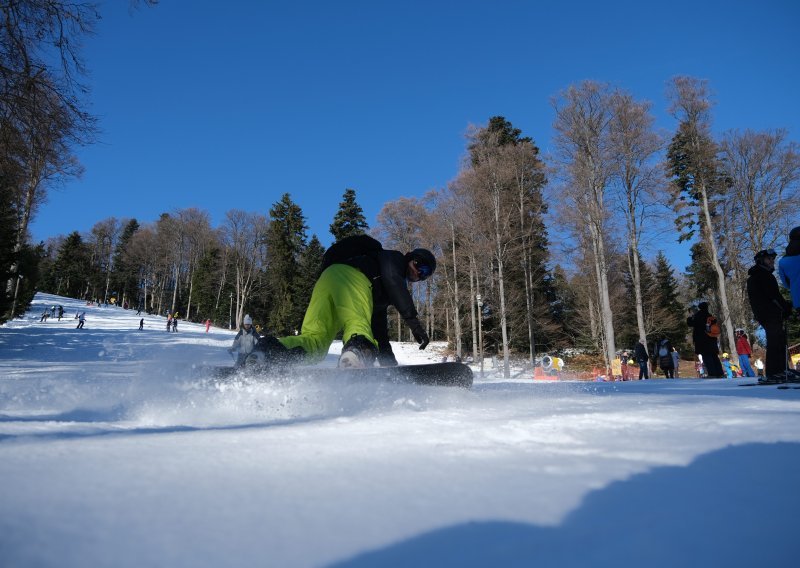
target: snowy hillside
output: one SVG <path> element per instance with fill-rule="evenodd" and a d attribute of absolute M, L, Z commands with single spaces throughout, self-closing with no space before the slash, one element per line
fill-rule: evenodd
<path fill-rule="evenodd" d="M 508 566 L 797 566 L 800 543 L 792 532 L 800 517 L 800 493 L 793 487 L 800 474 L 800 390 L 737 386 L 745 380 L 657 380 L 622 383 L 549 382 L 477 377 L 473 389 L 314 381 L 297 374 L 296 380 L 216 386 L 203 380 L 200 366 L 229 364 L 232 332 L 181 322 L 177 333 L 167 333 L 163 317 L 146 316 L 144 331 L 133 311 L 83 306 L 75 300 L 40 294 L 26 317 L 0 327 L 0 564 L 4 567 L 105 567 Z M 401 364 L 439 360 L 435 353 L 400 344 L 395 347 Z M 65 319 L 39 322 L 42 311 L 55 303 L 66 307 Z M 87 311 L 85 329 L 76 329 L 75 311 Z M 324 365 L 335 366 L 337 343 Z"/>

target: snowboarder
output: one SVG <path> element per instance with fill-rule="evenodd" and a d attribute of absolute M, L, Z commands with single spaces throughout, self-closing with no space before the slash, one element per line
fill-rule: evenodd
<path fill-rule="evenodd" d="M 143 330 L 144 324 L 144 318 L 141 318 L 139 324 L 139 330 Z"/>
<path fill-rule="evenodd" d="M 748 270 L 747 291 L 751 307 L 755 318 L 765 330 L 767 346 L 765 374 L 767 380 L 779 380 L 785 377 L 787 370 L 786 337 L 784 329 L 784 321 L 791 314 L 791 304 L 784 299 L 780 292 L 777 281 L 773 273 L 775 269 L 775 261 L 777 254 L 774 249 L 766 249 L 758 252 L 754 258 L 755 264 Z"/>
<path fill-rule="evenodd" d="M 338 332 L 343 331 L 344 346 L 339 361 L 339 367 L 372 367 L 376 357 L 383 366 L 397 365 L 388 337 L 387 307 L 393 305 L 409 327 L 421 350 L 429 344 L 429 337 L 419 320 L 407 283 L 423 281 L 432 275 L 436 267 L 435 257 L 429 250 L 419 248 L 405 254 L 394 250 L 385 250 L 378 241 L 366 235 L 359 235 L 345 238 L 331 246 L 323 256 L 323 271 L 314 287 L 311 299 L 305 315 L 300 334 L 277 338 L 269 336 L 262 338 L 258 348 L 267 364 L 283 364 L 316 362 L 324 357 Z"/>
<path fill-rule="evenodd" d="M 693 329 L 692 334 L 696 354 L 701 357 L 702 363 L 708 377 L 713 378 L 721 378 L 724 376 L 722 367 L 719 357 L 719 349 L 717 337 L 719 333 L 719 328 L 715 319 L 709 312 L 709 307 L 707 302 L 700 302 L 696 312 L 687 318 L 687 325 Z M 709 326 L 717 326 L 714 331 L 710 331 Z"/>
<path fill-rule="evenodd" d="M 252 319 L 249 314 L 244 316 L 242 325 L 234 339 L 233 344 L 228 350 L 229 354 L 238 351 L 236 364 L 237 368 L 243 366 L 248 356 L 252 353 L 259 341 L 260 337 L 252 325 Z"/>

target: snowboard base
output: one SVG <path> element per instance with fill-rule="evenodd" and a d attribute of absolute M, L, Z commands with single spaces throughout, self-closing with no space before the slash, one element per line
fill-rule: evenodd
<path fill-rule="evenodd" d="M 278 369 L 261 369 L 253 367 L 216 367 L 211 369 L 211 374 L 214 378 L 223 379 L 240 375 L 253 379 L 289 379 L 293 376 L 323 380 L 330 377 L 343 377 L 353 381 L 380 381 L 398 384 L 414 384 L 430 386 L 440 386 L 470 388 L 473 383 L 473 374 L 471 368 L 461 363 L 448 362 L 428 364 L 404 365 L 392 367 L 380 367 L 357 369 L 348 369 L 310 366 L 295 366 Z"/>

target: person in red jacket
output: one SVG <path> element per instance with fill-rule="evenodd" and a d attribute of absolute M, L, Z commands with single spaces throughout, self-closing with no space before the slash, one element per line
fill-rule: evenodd
<path fill-rule="evenodd" d="M 755 374 L 750 363 L 750 357 L 752 354 L 752 350 L 746 333 L 744 329 L 739 328 L 735 331 L 736 339 L 736 348 L 739 358 L 740 367 L 744 375 L 748 377 L 755 377 Z"/>

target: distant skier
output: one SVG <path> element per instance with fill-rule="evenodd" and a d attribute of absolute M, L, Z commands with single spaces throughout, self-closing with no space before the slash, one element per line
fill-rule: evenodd
<path fill-rule="evenodd" d="M 49 310 L 45 308 L 45 309 L 40 319 L 40 323 L 44 322 L 45 324 L 50 314 Z"/>
<path fill-rule="evenodd" d="M 64 309 L 62 305 L 59 305 L 57 310 L 58 316 L 58 321 L 62 321 L 61 320 L 64 314 Z"/>
<path fill-rule="evenodd" d="M 343 331 L 344 346 L 339 361 L 339 367 L 372 367 L 376 357 L 383 366 L 397 365 L 389 342 L 387 310 L 390 305 L 394 306 L 409 327 L 421 350 L 429 344 L 429 337 L 417 317 L 417 312 L 406 282 L 421 282 L 432 275 L 436 267 L 435 257 L 427 249 L 416 249 L 406 254 L 393 250 L 384 250 L 380 242 L 366 235 L 359 235 L 345 238 L 331 246 L 325 253 L 323 259 L 323 271 L 315 285 L 302 325 L 300 334 L 277 338 L 268 336 L 262 339 L 257 350 L 263 353 L 267 364 L 286 364 L 296 362 L 316 362 L 324 357 L 338 332 Z"/>
<path fill-rule="evenodd" d="M 208 333 L 211 325 L 211 320 L 209 319 L 207 319 L 205 323 L 205 332 Z"/>
<path fill-rule="evenodd" d="M 79 314 L 78 317 L 79 322 L 76 329 L 82 329 L 84 328 L 85 320 L 85 311 Z"/>
<path fill-rule="evenodd" d="M 143 330 L 144 326 L 144 318 L 141 318 L 139 324 L 139 330 Z"/>
<path fill-rule="evenodd" d="M 252 325 L 252 317 L 248 314 L 243 318 L 242 325 L 234 339 L 233 344 L 228 350 L 229 354 L 238 351 L 236 366 L 243 366 L 248 356 L 252 353 L 259 341 L 260 337 Z"/>

